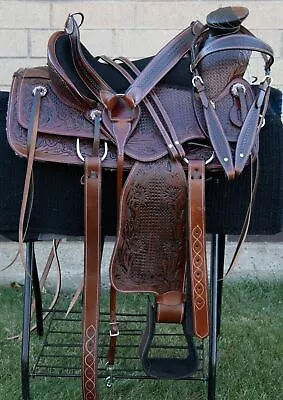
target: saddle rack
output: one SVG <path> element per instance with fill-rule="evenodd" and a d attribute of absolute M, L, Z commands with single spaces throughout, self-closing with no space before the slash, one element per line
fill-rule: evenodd
<path fill-rule="evenodd" d="M 23 308 L 23 321 L 21 355 L 21 370 L 22 396 L 23 400 L 32 400 L 32 386 L 34 379 L 49 378 L 67 379 L 81 378 L 80 352 L 81 346 L 81 309 L 72 310 L 66 319 L 66 308 L 55 306 L 51 308 L 43 308 L 33 241 L 26 242 L 26 261 L 27 269 L 25 273 Z M 99 357 L 98 378 L 110 390 L 116 381 L 153 379 L 145 375 L 141 368 L 140 361 L 137 355 L 141 333 L 144 329 L 146 317 L 146 313 L 122 313 L 117 315 L 120 322 L 120 337 L 122 345 L 117 344 L 117 356 L 115 368 L 107 367 L 109 328 L 109 312 L 100 312 Z M 200 340 L 197 345 L 197 353 L 199 361 L 199 367 L 197 373 L 193 376 L 185 379 L 188 383 L 199 382 L 203 384 L 203 398 L 209 400 L 216 400 L 217 374 L 217 340 L 220 334 L 221 322 L 221 311 L 225 245 L 225 235 L 219 234 L 212 234 L 211 243 L 210 292 L 210 334 L 208 339 Z M 164 342 L 169 341 L 169 345 L 163 344 L 162 352 L 183 352 L 187 349 L 182 344 L 178 343 L 178 332 L 167 332 L 164 337 Z M 36 306 L 36 334 L 42 339 L 40 347 L 36 352 L 32 351 L 31 314 L 31 306 L 34 298 Z M 44 316 L 48 312 L 48 318 L 44 323 Z M 129 345 L 129 334 L 132 338 Z M 31 355 L 34 361 L 30 363 Z M 63 339 L 68 338 L 68 343 Z"/>

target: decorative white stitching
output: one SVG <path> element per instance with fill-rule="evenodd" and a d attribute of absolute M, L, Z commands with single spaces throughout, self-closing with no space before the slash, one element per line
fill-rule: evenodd
<path fill-rule="evenodd" d="M 202 269 L 204 261 L 201 255 L 203 251 L 202 237 L 203 233 L 202 228 L 198 225 L 193 228 L 192 233 L 192 238 L 194 239 L 192 244 L 193 258 L 192 263 L 194 282 L 194 286 L 193 288 L 195 300 L 194 304 L 197 309 L 200 310 L 204 307 L 206 302 L 205 297 L 205 291 L 204 286 L 202 282 L 204 278 Z"/>
<path fill-rule="evenodd" d="M 95 360 L 96 354 L 96 341 L 95 339 L 96 335 L 96 331 L 95 326 L 91 325 L 86 329 L 85 336 L 87 339 L 85 342 L 84 351 L 85 349 L 84 362 L 84 384 L 85 400 L 96 400 L 96 370 L 95 366 L 96 366 Z"/>

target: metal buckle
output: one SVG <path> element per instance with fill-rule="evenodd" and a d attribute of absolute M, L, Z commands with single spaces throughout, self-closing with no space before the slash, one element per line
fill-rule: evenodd
<path fill-rule="evenodd" d="M 111 328 L 109 332 L 110 336 L 111 337 L 115 337 L 119 336 L 120 332 L 119 334 L 118 322 L 110 322 L 109 324 L 110 326 L 117 325 L 117 331 L 116 333 L 112 333 Z"/>
<path fill-rule="evenodd" d="M 196 80 L 199 80 L 202 85 L 204 85 L 204 82 L 201 76 L 197 75 L 193 77 L 192 80 L 192 84 L 196 89 Z"/>
<path fill-rule="evenodd" d="M 80 138 L 77 138 L 76 143 L 76 149 L 77 155 L 80 159 L 80 160 L 84 162 L 85 160 L 85 159 L 82 154 L 80 150 Z M 104 153 L 101 158 L 101 161 L 104 161 L 106 159 L 108 152 L 108 144 L 105 140 L 104 143 Z"/>

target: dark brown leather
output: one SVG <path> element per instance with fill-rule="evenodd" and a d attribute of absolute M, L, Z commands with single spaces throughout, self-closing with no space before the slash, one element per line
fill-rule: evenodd
<path fill-rule="evenodd" d="M 42 122 L 39 127 L 39 141 L 37 149 L 36 159 L 70 163 L 81 163 L 76 154 L 74 137 L 89 139 L 92 135 L 91 123 L 89 123 L 89 112 L 94 105 L 103 110 L 103 104 L 97 104 L 97 98 L 103 93 L 109 93 L 111 98 L 117 98 L 112 89 L 101 79 L 95 74 L 95 97 L 90 103 L 76 87 L 72 88 L 72 81 L 65 76 L 60 65 L 49 55 L 50 61 L 49 71 L 52 80 L 46 80 L 46 70 L 42 71 L 44 82 L 48 89 L 48 102 L 42 103 Z M 200 105 L 201 103 L 191 91 L 155 86 L 158 97 L 172 123 L 179 143 L 183 144 L 191 140 L 204 140 L 208 135 L 207 126 L 215 126 L 214 121 L 218 120 L 224 129 L 224 134 L 229 141 L 236 142 L 240 132 L 240 127 L 231 116 L 231 112 L 235 105 L 231 89 L 234 83 L 233 76 L 246 87 L 246 100 L 248 109 L 253 101 L 253 95 L 249 85 L 240 77 L 246 72 L 241 59 L 234 58 L 231 64 L 234 68 L 226 79 L 222 79 L 221 85 L 223 89 L 216 96 L 208 97 L 215 105 L 216 109 L 215 114 L 209 105 L 211 118 L 207 118 L 207 114 Z M 156 125 L 143 107 L 141 115 L 134 118 L 136 128 L 132 126 L 130 136 L 125 146 L 125 154 L 135 160 L 144 161 L 152 161 L 164 156 L 168 153 L 168 147 L 160 135 L 156 135 Z M 8 134 L 11 145 L 18 154 L 26 155 L 26 150 L 24 142 L 24 130 L 27 126 L 28 112 L 32 100 L 29 94 L 39 79 L 39 70 L 20 71 L 15 78 L 13 91 L 20 101 L 17 105 L 19 116 L 17 126 L 15 111 L 12 106 L 9 113 L 13 113 L 13 125 Z M 202 68 L 197 58 L 193 61 L 193 65 L 199 65 L 202 76 L 208 68 L 207 76 L 212 71 L 218 71 L 219 63 L 227 63 L 226 50 L 216 53 L 217 57 L 212 57 L 212 53 L 206 54 L 204 60 L 210 57 L 211 61 L 208 67 Z M 129 89 L 137 86 L 140 78 L 145 86 L 148 70 L 154 69 L 159 57 L 164 58 L 164 54 L 170 55 L 171 47 L 165 46 L 164 51 L 160 52 L 132 84 Z M 111 124 L 106 117 L 108 113 L 104 112 L 104 125 L 102 129 L 102 139 L 116 143 L 116 138 Z M 249 35 L 237 34 L 235 44 L 239 46 L 243 42 L 243 38 L 256 41 L 258 48 L 269 53 L 271 48 Z M 81 148 L 84 156 L 91 155 L 91 148 L 88 141 L 84 140 Z M 108 168 L 115 168 L 116 163 L 112 154 L 104 162 L 103 167 Z M 161 79 L 167 70 L 161 65 L 154 76 L 155 80 Z M 55 50 L 53 35 L 49 45 L 49 54 L 53 54 Z M 226 152 L 216 154 L 221 160 L 232 157 Z M 210 95 L 210 87 L 216 87 L 215 82 L 206 84 L 206 93 Z M 215 46 L 220 41 L 226 39 L 221 37 L 212 41 L 209 46 Z M 173 57 L 173 64 L 182 56 L 183 50 Z M 58 87 L 58 80 L 68 93 L 62 94 Z M 85 61 L 83 66 L 88 65 L 88 82 L 93 70 Z M 63 36 L 67 42 L 69 36 L 59 31 L 57 40 Z M 208 168 L 221 168 L 216 159 L 216 163 L 210 164 Z M 61 79 L 53 77 L 55 68 Z M 228 176 L 232 176 L 231 165 L 227 171 Z M 153 83 L 150 78 L 147 89 L 151 88 Z M 221 49 L 229 46 L 229 42 L 225 42 Z M 239 55 L 237 48 L 231 52 Z M 81 110 L 85 117 L 75 111 Z M 130 168 L 126 161 L 125 168 Z M 79 95 L 78 101 L 73 97 Z M 226 164 L 222 160 L 222 168 Z M 70 43 L 74 42 L 71 36 Z M 125 95 L 128 96 L 128 90 Z"/>
<path fill-rule="evenodd" d="M 76 138 L 81 138 L 81 151 L 84 156 L 92 155 L 92 123 L 84 118 L 80 113 L 62 103 L 53 91 L 50 84 L 50 80 L 46 79 L 47 71 L 43 67 L 42 72 L 43 79 L 38 78 L 39 70 L 21 70 L 15 74 L 11 95 L 8 124 L 8 141 L 16 153 L 23 156 L 27 156 L 26 138 L 29 116 L 29 111 L 33 100 L 31 90 L 40 82 L 47 88 L 48 93 L 41 105 L 41 114 L 39 123 L 38 138 L 36 153 L 36 159 L 40 161 L 50 161 L 62 163 L 82 165 L 82 161 L 78 157 L 76 151 Z M 173 125 L 180 144 L 191 141 L 205 141 L 210 148 L 210 144 L 206 139 L 208 135 L 203 111 L 199 100 L 188 90 L 162 86 L 156 89 L 157 94 Z M 162 157 L 168 153 L 168 149 L 154 122 L 142 106 L 141 117 L 126 144 L 125 149 L 125 168 L 130 169 L 133 164 L 130 159 L 142 161 L 153 161 Z M 244 80 L 237 78 L 228 85 L 219 96 L 213 100 L 219 112 L 218 116 L 225 130 L 225 134 L 230 142 L 236 142 L 241 128 L 231 121 L 230 114 L 235 107 L 234 97 L 231 93 L 231 87 L 236 83 L 242 83 L 246 88 L 247 93 L 246 98 L 248 107 L 252 104 L 254 96 L 249 86 Z M 117 168 L 114 139 L 103 127 L 100 138 L 107 141 L 110 146 L 110 153 L 103 163 L 103 167 L 111 169 Z M 222 168 L 216 158 L 213 163 L 208 164 L 208 169 L 217 170 Z M 202 147 L 196 157 L 201 157 L 203 151 Z M 189 159 L 193 154 L 186 153 Z M 208 158 L 211 154 L 211 149 L 208 154 Z"/>
<path fill-rule="evenodd" d="M 111 282 L 116 290 L 124 292 L 151 292 L 156 294 L 165 293 L 169 291 L 183 291 L 183 278 L 185 274 L 185 223 L 186 217 L 184 212 L 186 201 L 186 178 L 181 164 L 165 158 L 152 163 L 136 163 L 130 173 L 124 186 L 121 201 L 117 239 L 111 262 L 110 273 Z"/>
<path fill-rule="evenodd" d="M 234 32 L 239 30 L 241 24 L 247 17 L 250 11 L 245 7 L 223 7 L 225 8 L 220 8 L 216 10 L 209 13 L 206 19 L 207 25 L 214 30 L 219 33 L 219 30 L 221 33 Z"/>
<path fill-rule="evenodd" d="M 188 250 L 190 263 L 190 267 L 192 302 L 192 309 L 194 328 L 194 332 L 196 336 L 203 339 L 208 336 L 209 332 L 208 294 L 208 284 L 206 258 L 206 241 L 205 237 L 206 233 L 205 224 L 205 166 L 203 161 L 190 161 L 188 171 L 188 222 L 189 226 L 188 231 L 189 232 L 188 239 Z"/>
<path fill-rule="evenodd" d="M 100 246 L 101 244 L 101 223 L 100 219 L 101 209 L 101 163 L 98 157 L 86 158 L 85 164 L 84 185 L 85 192 L 84 196 L 85 206 L 85 248 L 84 275 L 83 318 L 83 325 L 82 329 L 83 333 L 82 356 L 82 383 L 84 400 L 94 400 L 98 398 L 97 393 L 96 380 L 98 356 L 97 358 L 98 341 L 99 319 L 100 274 L 101 252 Z"/>
<path fill-rule="evenodd" d="M 253 50 L 263 54 L 265 74 L 269 74 L 274 59 L 271 47 L 258 39 L 240 24 L 249 13 L 244 7 L 227 7 L 208 15 L 206 27 L 196 21 L 169 42 L 140 70 L 135 63 L 123 57 L 113 61 L 103 55 L 104 65 L 89 53 L 80 41 L 79 27 L 73 15 L 69 15 L 64 31 L 53 33 L 48 44 L 48 67 L 21 69 L 15 73 L 10 95 L 7 123 L 7 139 L 16 153 L 29 159 L 20 220 L 19 239 L 21 247 L 24 239 L 24 222 L 31 183 L 33 160 L 85 165 L 85 261 L 82 380 L 84 399 L 96 399 L 97 340 L 98 330 L 100 276 L 100 222 L 101 168 L 117 170 L 118 225 L 116 242 L 110 266 L 111 291 L 110 330 L 114 335 L 119 333 L 116 317 L 116 291 L 154 293 L 156 303 L 149 307 L 147 328 L 142 340 L 141 356 L 142 364 L 149 376 L 164 376 L 162 363 L 170 363 L 170 359 L 165 358 L 148 360 L 156 322 L 167 323 L 182 323 L 192 365 L 188 367 L 185 359 L 172 364 L 181 366 L 177 378 L 190 376 L 198 368 L 192 334 L 204 339 L 209 333 L 209 313 L 205 242 L 205 173 L 225 173 L 228 179 L 234 179 L 248 163 L 257 158 L 258 146 L 258 135 L 266 109 L 271 81 L 268 75 L 259 86 L 258 94 L 254 94 L 250 84 L 243 78 Z M 179 85 L 164 83 L 167 76 L 178 64 L 186 66 L 188 79 L 192 84 Z M 115 71 L 127 86 L 121 91 L 104 77 L 105 67 Z M 109 363 L 114 364 L 117 335 L 110 338 Z M 41 84 L 46 92 L 42 98 L 34 91 Z M 123 187 L 123 174 L 126 169 L 131 171 Z M 193 333 L 189 325 L 188 315 L 193 319 Z M 106 156 L 101 160 L 106 144 L 108 148 Z M 251 208 L 250 204 L 247 219 L 248 224 Z"/>
<path fill-rule="evenodd" d="M 192 63 L 192 69 L 194 70 L 205 57 L 214 53 L 226 51 L 231 50 L 248 50 L 263 53 L 269 56 L 266 63 L 265 68 L 270 68 L 274 61 L 273 52 L 272 48 L 268 44 L 264 43 L 256 37 L 248 35 L 244 35 L 239 33 L 240 34 L 234 34 L 230 36 L 225 36 L 217 38 L 217 40 L 211 41 L 208 45 L 203 47 Z"/>

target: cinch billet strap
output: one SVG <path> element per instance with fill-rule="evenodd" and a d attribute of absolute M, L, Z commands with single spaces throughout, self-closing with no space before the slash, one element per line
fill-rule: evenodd
<path fill-rule="evenodd" d="M 83 337 L 82 360 L 82 387 L 84 400 L 94 400 L 98 399 L 97 388 L 97 365 L 98 361 L 97 356 L 99 323 L 99 308 L 101 251 L 100 247 L 101 241 L 101 164 L 99 157 L 88 157 L 85 161 L 84 188 L 85 226 L 85 234 L 84 291 L 83 316 Z"/>

